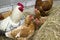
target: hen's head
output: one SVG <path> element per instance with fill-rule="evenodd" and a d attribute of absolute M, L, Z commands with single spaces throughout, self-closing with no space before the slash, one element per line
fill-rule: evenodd
<path fill-rule="evenodd" d="M 27 15 L 27 17 L 25 19 L 25 23 L 27 23 L 27 24 L 31 22 L 34 18 L 32 15 Z"/>
<path fill-rule="evenodd" d="M 23 12 L 24 8 L 23 4 L 19 2 L 19 3 L 16 4 L 21 7 L 17 8 L 22 12 Z"/>
<path fill-rule="evenodd" d="M 33 15 L 29 15 L 29 19 L 32 20 L 34 19 Z"/>
<path fill-rule="evenodd" d="M 40 21 L 37 17 L 34 21 L 36 25 L 39 25 L 40 23 Z"/>

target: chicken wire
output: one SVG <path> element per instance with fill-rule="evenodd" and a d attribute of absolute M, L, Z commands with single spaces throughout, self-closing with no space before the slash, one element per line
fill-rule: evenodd
<path fill-rule="evenodd" d="M 29 6 L 35 5 L 35 1 L 37 0 L 0 0 L 0 12 L 2 12 L 13 9 L 14 5 L 15 5 L 19 2 L 21 2 L 25 7 L 25 9 L 28 5 Z"/>

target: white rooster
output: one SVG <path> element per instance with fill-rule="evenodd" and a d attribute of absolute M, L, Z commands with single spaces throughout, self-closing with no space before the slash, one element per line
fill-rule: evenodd
<path fill-rule="evenodd" d="M 14 27 L 20 26 L 19 25 L 20 21 L 23 16 L 23 14 L 24 6 L 20 3 L 18 3 L 16 7 L 14 9 L 11 15 L 5 19 L 1 21 L 0 26 L 0 30 L 3 31 L 9 31 Z"/>

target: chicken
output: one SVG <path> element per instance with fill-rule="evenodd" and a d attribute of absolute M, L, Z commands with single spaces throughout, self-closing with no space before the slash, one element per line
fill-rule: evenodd
<path fill-rule="evenodd" d="M 34 21 L 35 25 L 35 29 L 37 30 L 41 24 L 40 20 L 41 16 L 40 12 L 38 11 L 40 10 L 35 9 Z"/>
<path fill-rule="evenodd" d="M 4 20 L 6 17 L 10 16 L 12 11 L 10 10 L 5 12 L 0 13 L 0 20 Z"/>
<path fill-rule="evenodd" d="M 46 21 L 47 17 L 41 17 L 41 12 L 40 14 L 39 10 L 35 9 L 35 13 L 34 18 L 35 28 L 36 30 L 39 29 L 42 24 Z"/>
<path fill-rule="evenodd" d="M 0 15 L 0 20 L 3 20 L 4 18 L 1 13 Z"/>
<path fill-rule="evenodd" d="M 0 26 L 0 30 L 5 31 L 10 31 L 12 26 L 12 28 L 13 28 L 18 26 L 19 24 L 19 22 L 23 16 L 23 14 L 24 6 L 20 3 L 19 2 L 12 12 L 12 14 L 3 20 L 1 22 Z"/>
<path fill-rule="evenodd" d="M 41 12 L 40 14 L 39 10 L 35 9 L 35 16 L 33 17 L 40 19 L 41 17 Z"/>
<path fill-rule="evenodd" d="M 1 13 L 4 18 L 4 19 L 11 15 L 12 11 L 13 10 L 8 10 L 8 11 Z"/>
<path fill-rule="evenodd" d="M 41 12 L 41 16 L 47 16 L 49 14 L 44 13 L 47 11 L 51 9 L 53 4 L 53 0 L 36 0 L 35 8 L 36 8 Z"/>
<path fill-rule="evenodd" d="M 12 30 L 12 31 L 4 33 L 6 34 L 6 37 L 13 38 L 17 38 L 18 40 L 22 39 L 20 40 L 24 39 L 24 40 L 28 39 L 33 35 L 35 30 L 35 26 L 33 20 L 34 19 L 31 15 L 27 15 L 27 18 L 26 16 L 24 24 L 20 26 L 15 29 Z"/>

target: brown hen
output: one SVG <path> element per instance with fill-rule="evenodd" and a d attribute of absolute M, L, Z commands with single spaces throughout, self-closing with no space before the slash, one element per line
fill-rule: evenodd
<path fill-rule="evenodd" d="M 53 0 L 36 0 L 35 8 L 36 8 L 41 12 L 41 16 L 47 16 L 49 14 L 44 13 L 47 11 L 51 9 L 53 4 Z"/>
<path fill-rule="evenodd" d="M 20 26 L 15 29 L 14 29 L 11 31 L 6 33 L 6 36 L 10 38 L 17 38 L 18 40 L 22 38 L 23 39 L 27 39 L 31 37 L 34 33 L 35 29 L 35 26 L 32 20 L 33 20 L 33 17 L 29 15 L 25 18 L 25 20 L 24 24 Z"/>

